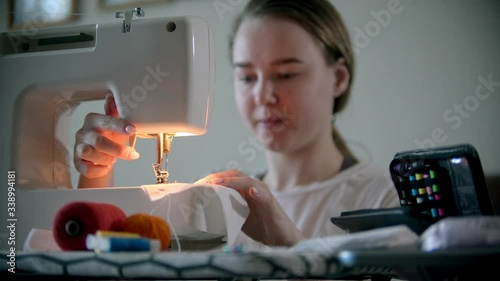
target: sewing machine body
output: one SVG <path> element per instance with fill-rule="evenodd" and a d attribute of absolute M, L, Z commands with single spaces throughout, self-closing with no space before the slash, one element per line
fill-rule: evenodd
<path fill-rule="evenodd" d="M 126 212 L 151 210 L 151 204 L 146 204 L 140 187 L 120 188 L 107 188 L 91 190 L 72 190 L 69 168 L 73 165 L 68 153 L 73 148 L 74 136 L 69 134 L 71 115 L 80 102 L 102 99 L 108 94 L 112 94 L 115 98 L 120 116 L 136 125 L 138 136 L 163 132 L 178 135 L 201 135 L 207 131 L 213 101 L 215 78 L 214 52 L 210 25 L 205 20 L 194 17 L 142 19 L 133 21 L 129 32 L 125 32 L 124 21 L 117 19 L 114 23 L 43 29 L 28 33 L 23 31 L 0 34 L 0 83 L 2 87 L 0 98 L 0 119 L 2 123 L 2 146 L 1 169 L 3 174 L 13 170 L 15 175 L 17 249 L 22 249 L 22 244 L 30 229 L 34 227 L 50 229 L 55 209 L 71 201 L 83 200 L 115 203 L 121 207 L 127 206 Z M 2 250 L 9 247 L 5 239 L 0 239 Z M 8 202 L 6 198 L 1 205 L 6 211 Z"/>
<path fill-rule="evenodd" d="M 135 124 L 138 136 L 163 132 L 179 135 L 201 135 L 207 131 L 213 98 L 215 73 L 212 41 L 210 27 L 204 20 L 192 17 L 141 19 L 134 21 L 130 32 L 123 32 L 123 23 L 119 20 L 114 24 L 45 29 L 28 36 L 21 32 L 2 35 L 2 54 L 0 67 L 2 90 L 1 114 L 3 122 L 13 120 L 13 124 L 4 124 L 4 143 L 11 148 L 12 155 L 7 155 L 3 160 L 12 159 L 12 168 L 17 171 L 17 185 L 29 188 L 51 188 L 70 187 L 66 169 L 68 160 L 66 150 L 72 146 L 68 143 L 75 138 L 67 135 L 71 114 L 78 104 L 83 101 L 102 99 L 109 93 L 114 95 L 120 116 Z"/>

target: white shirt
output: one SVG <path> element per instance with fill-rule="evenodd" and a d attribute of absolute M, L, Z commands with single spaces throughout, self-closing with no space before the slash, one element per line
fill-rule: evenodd
<path fill-rule="evenodd" d="M 398 195 L 388 171 L 384 172 L 371 165 L 364 163 L 357 163 L 327 180 L 320 182 L 316 182 L 306 186 L 298 186 L 292 189 L 273 193 L 279 203 L 290 218 L 294 222 L 306 238 L 310 238 L 328 236 L 342 234 L 346 234 L 343 230 L 331 223 L 330 218 L 340 216 L 341 212 L 363 209 L 400 207 Z"/>

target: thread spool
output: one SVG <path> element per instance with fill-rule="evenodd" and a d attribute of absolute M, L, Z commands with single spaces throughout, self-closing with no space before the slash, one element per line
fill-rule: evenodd
<path fill-rule="evenodd" d="M 89 234 L 86 239 L 86 244 L 88 249 L 97 252 L 108 252 L 131 251 L 141 251 L 158 252 L 160 249 L 160 242 L 161 241 L 138 237 L 101 237 Z"/>
<path fill-rule="evenodd" d="M 120 231 L 127 216 L 120 208 L 114 205 L 106 203 L 88 202 L 79 201 L 67 204 L 58 210 L 54 219 L 52 228 L 54 238 L 59 247 L 64 250 L 71 250 L 76 251 L 87 250 L 86 245 L 86 238 L 88 234 L 94 234 L 99 230 Z"/>
<path fill-rule="evenodd" d="M 169 248 L 171 237 L 171 233 L 169 225 L 163 218 L 147 214 L 142 213 L 138 213 L 127 217 L 123 224 L 123 231 L 128 232 L 137 233 L 144 237 L 152 239 L 156 239 L 161 241 L 161 250 L 165 251 Z"/>

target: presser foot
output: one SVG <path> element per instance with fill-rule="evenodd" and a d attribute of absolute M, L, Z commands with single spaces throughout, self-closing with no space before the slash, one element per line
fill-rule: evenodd
<path fill-rule="evenodd" d="M 162 164 L 160 163 L 153 163 L 152 165 L 156 178 L 156 182 L 157 184 L 168 183 L 168 178 L 169 174 L 167 170 L 162 169 Z"/>

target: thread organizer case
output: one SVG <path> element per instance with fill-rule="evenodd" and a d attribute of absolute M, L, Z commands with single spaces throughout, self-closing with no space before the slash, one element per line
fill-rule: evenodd
<path fill-rule="evenodd" d="M 418 234 L 423 233 L 429 226 L 443 218 L 455 216 L 494 215 L 492 204 L 485 180 L 479 156 L 475 148 L 469 144 L 455 145 L 424 149 L 409 150 L 396 153 L 389 166 L 390 174 L 400 200 L 400 207 L 384 209 L 365 209 L 342 212 L 340 216 L 331 218 L 331 222 L 345 231 L 350 233 L 382 227 L 404 224 Z"/>
<path fill-rule="evenodd" d="M 435 148 L 411 150 L 400 152 L 395 155 L 389 166 L 392 179 L 397 190 L 401 206 L 410 206 L 419 213 L 434 222 L 445 217 L 454 216 L 483 215 L 493 215 L 493 210 L 479 156 L 475 148 L 469 143 Z"/>

